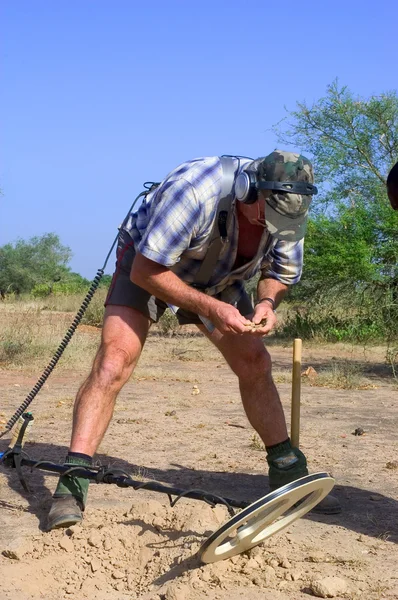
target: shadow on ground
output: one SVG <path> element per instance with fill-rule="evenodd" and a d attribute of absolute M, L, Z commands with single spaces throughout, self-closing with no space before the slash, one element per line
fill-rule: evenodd
<path fill-rule="evenodd" d="M 365 535 L 398 543 L 398 501 L 390 497 L 357 487 L 344 485 L 336 485 L 333 492 L 340 500 L 343 510 L 341 514 L 329 516 L 310 513 L 304 518 L 327 524 L 338 525 Z M 268 478 L 264 475 L 229 472 L 215 472 L 190 469 L 178 464 L 172 464 L 170 469 L 159 469 L 149 466 L 145 468 L 145 478 L 182 489 L 201 489 L 216 495 L 241 501 L 252 502 L 268 493 Z M 25 492 L 14 469 L 1 465 L 0 472 L 6 476 L 9 487 L 26 499 L 29 505 L 26 510 L 36 516 L 41 530 L 45 530 L 47 513 L 51 502 L 51 497 L 56 481 L 55 477 L 51 490 L 46 486 L 45 475 L 53 475 L 38 469 L 23 468 L 23 473 L 31 492 Z M 25 450 L 32 460 L 45 460 L 61 463 L 67 452 L 67 448 L 51 444 L 31 443 L 26 445 Z M 96 463 L 123 470 L 135 480 L 142 469 L 142 465 L 136 465 L 115 457 L 106 456 L 99 454 L 96 458 Z M 7 500 L 0 497 L 0 510 L 15 510 L 15 506 Z M 5 441 L 0 447 L 0 452 L 7 450 Z M 123 494 L 123 489 L 116 489 L 115 494 Z"/>

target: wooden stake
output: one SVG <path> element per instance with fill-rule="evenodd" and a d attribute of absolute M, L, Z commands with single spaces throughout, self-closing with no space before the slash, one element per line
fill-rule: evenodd
<path fill-rule="evenodd" d="M 301 367 L 302 345 L 302 340 L 298 338 L 293 341 L 293 359 L 292 382 L 291 418 L 291 441 L 293 446 L 299 448 L 300 424 L 300 408 L 301 386 Z"/>

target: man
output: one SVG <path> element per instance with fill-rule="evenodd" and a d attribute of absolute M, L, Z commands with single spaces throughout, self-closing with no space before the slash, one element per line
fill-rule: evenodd
<path fill-rule="evenodd" d="M 387 192 L 389 200 L 391 205 L 394 210 L 398 210 L 398 161 L 392 168 L 389 173 L 387 180 Z"/>
<path fill-rule="evenodd" d="M 117 394 L 130 377 L 137 363 L 151 324 L 157 322 L 167 306 L 173 307 L 181 324 L 194 323 L 220 351 L 238 378 L 243 405 L 248 419 L 266 445 L 270 487 L 274 489 L 308 474 L 305 455 L 291 445 L 279 396 L 271 376 L 271 359 L 261 339 L 276 325 L 275 310 L 290 286 L 300 279 L 303 256 L 303 240 L 311 194 L 316 193 L 311 163 L 301 155 L 277 151 L 254 161 L 244 158 L 230 158 L 233 166 L 233 203 L 224 224 L 223 242 L 205 291 L 197 289 L 195 281 L 213 238 L 218 205 L 226 179 L 220 157 L 201 158 L 183 163 L 168 175 L 157 188 L 150 192 L 139 209 L 131 214 L 120 230 L 117 265 L 107 298 L 101 343 L 90 374 L 78 393 L 75 404 L 71 445 L 65 464 L 89 466 L 111 420 Z M 62 476 L 58 484 L 48 518 L 48 529 L 68 526 L 81 520 L 87 497 L 88 480 L 74 476 Z M 260 271 L 261 275 L 257 291 L 258 298 L 254 311 L 243 284 Z M 329 514 L 341 511 L 338 500 L 328 496 L 320 508 Z"/>

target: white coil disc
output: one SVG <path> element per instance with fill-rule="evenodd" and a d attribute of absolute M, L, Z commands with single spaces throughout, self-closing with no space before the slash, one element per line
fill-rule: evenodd
<path fill-rule="evenodd" d="M 321 472 L 303 477 L 272 492 L 256 501 L 233 517 L 209 537 L 202 545 L 198 553 L 200 559 L 204 564 L 226 559 L 243 552 L 259 544 L 272 535 L 282 530 L 314 508 L 333 488 L 335 480 L 326 473 Z"/>

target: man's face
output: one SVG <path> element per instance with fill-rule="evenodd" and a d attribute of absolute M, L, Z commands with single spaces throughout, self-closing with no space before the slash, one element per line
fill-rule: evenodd
<path fill-rule="evenodd" d="M 395 186 L 391 185 L 387 187 L 387 192 L 389 200 L 391 205 L 394 210 L 398 210 L 398 186 Z"/>

